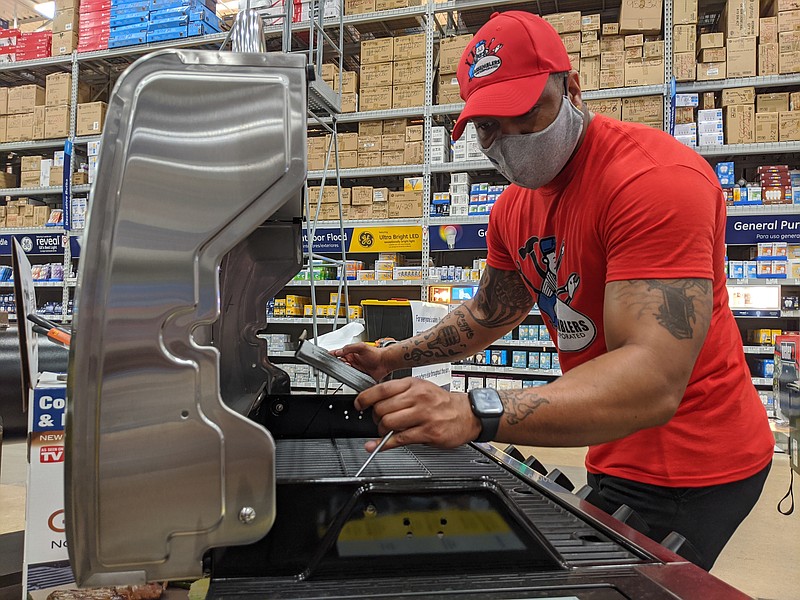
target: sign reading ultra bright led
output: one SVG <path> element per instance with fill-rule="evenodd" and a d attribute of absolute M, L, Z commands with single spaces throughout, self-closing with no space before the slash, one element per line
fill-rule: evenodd
<path fill-rule="evenodd" d="M 422 250 L 422 226 L 397 226 L 395 227 L 361 227 L 344 229 L 344 241 L 347 252 L 359 253 L 376 252 L 418 252 Z M 323 253 L 342 252 L 342 232 L 338 229 L 317 229 L 314 233 L 313 248 L 315 252 Z M 304 251 L 308 251 L 308 235 L 304 229 L 302 238 Z"/>

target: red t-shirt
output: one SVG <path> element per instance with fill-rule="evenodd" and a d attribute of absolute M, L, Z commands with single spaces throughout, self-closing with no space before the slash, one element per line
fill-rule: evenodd
<path fill-rule="evenodd" d="M 699 278 L 713 280 L 713 312 L 709 330 L 679 408 L 667 425 L 642 430 L 617 441 L 591 446 L 586 459 L 587 470 L 656 485 L 675 487 L 698 487 L 737 481 L 757 473 L 771 461 L 774 444 L 765 411 L 754 388 L 744 356 L 741 337 L 729 307 L 724 269 L 726 210 L 721 189 L 712 169 L 703 158 L 665 133 L 646 126 L 623 123 L 596 114 L 576 155 L 554 181 L 536 191 L 511 185 L 494 206 L 487 235 L 489 265 L 497 269 L 519 271 L 538 304 L 556 346 L 564 373 L 606 352 L 603 317 L 605 285 L 619 280 Z"/>

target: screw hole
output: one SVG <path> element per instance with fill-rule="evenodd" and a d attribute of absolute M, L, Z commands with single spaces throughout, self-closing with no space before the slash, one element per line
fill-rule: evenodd
<path fill-rule="evenodd" d="M 403 521 L 403 525 L 407 527 L 411 525 L 411 522 L 409 518 L 404 518 Z"/>
<path fill-rule="evenodd" d="M 445 535 L 443 531 L 439 531 L 437 532 L 437 536 L 439 539 L 443 539 L 444 535 Z"/>
<path fill-rule="evenodd" d="M 443 517 L 443 518 L 440 519 L 440 524 L 443 526 L 447 525 L 447 519 Z"/>
<path fill-rule="evenodd" d="M 413 538 L 414 533 L 410 531 L 406 533 L 406 536 L 408 539 Z"/>
<path fill-rule="evenodd" d="M 184 419 L 188 419 L 189 415 L 189 411 L 187 410 L 182 410 L 180 414 L 181 418 Z"/>

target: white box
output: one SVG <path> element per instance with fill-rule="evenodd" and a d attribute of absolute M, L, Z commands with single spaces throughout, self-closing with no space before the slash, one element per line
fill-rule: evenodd
<path fill-rule="evenodd" d="M 54 153 L 52 167 L 64 167 L 64 151 L 58 151 Z"/>
<path fill-rule="evenodd" d="M 724 145 L 724 134 L 720 133 L 701 133 L 699 136 L 699 145 L 701 146 Z"/>
<path fill-rule="evenodd" d="M 695 136 L 697 132 L 697 123 L 690 123 L 688 124 L 676 124 L 674 127 L 674 135 L 676 138 L 680 136 Z"/>
<path fill-rule="evenodd" d="M 676 94 L 675 99 L 675 107 L 699 107 L 699 94 Z"/>
<path fill-rule="evenodd" d="M 439 145 L 433 145 L 431 148 L 431 164 L 439 164 L 443 163 L 450 162 L 450 157 L 449 146 Z"/>
<path fill-rule="evenodd" d="M 451 173 L 451 184 L 469 184 L 469 173 Z"/>
<path fill-rule="evenodd" d="M 723 133 L 723 125 L 722 121 L 709 121 L 698 123 L 698 134 L 714 134 Z"/>
<path fill-rule="evenodd" d="M 49 159 L 42 159 L 40 167 L 40 187 L 46 187 L 50 185 L 50 174 L 53 160 Z"/>
<path fill-rule="evenodd" d="M 469 208 L 467 204 L 461 205 L 455 205 L 451 204 L 450 212 L 450 216 L 468 216 L 469 212 Z"/>
<path fill-rule="evenodd" d="M 722 109 L 708 109 L 704 110 L 698 110 L 698 123 L 713 121 L 722 121 L 723 117 L 723 113 Z"/>
<path fill-rule="evenodd" d="M 87 147 L 88 156 L 99 156 L 100 148 L 100 141 L 94 141 L 92 142 L 88 142 Z"/>
<path fill-rule="evenodd" d="M 692 148 L 697 148 L 697 135 L 675 135 L 675 139 L 681 143 Z"/>
<path fill-rule="evenodd" d="M 446 128 L 442 126 L 436 126 L 431 128 L 431 144 L 443 146 L 449 144 L 449 134 Z"/>

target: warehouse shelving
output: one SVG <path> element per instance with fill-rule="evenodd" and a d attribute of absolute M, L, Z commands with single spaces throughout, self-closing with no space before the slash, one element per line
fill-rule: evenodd
<path fill-rule="evenodd" d="M 718 80 L 677 83 L 676 88 L 677 93 L 695 93 L 709 91 L 714 91 L 727 88 L 748 87 L 764 88 L 800 85 L 800 73 L 794 74 L 750 77 Z"/>
<path fill-rule="evenodd" d="M 555 343 L 551 341 L 520 340 L 506 340 L 500 339 L 490 344 L 494 347 L 500 347 L 523 348 L 533 347 L 540 348 L 538 347 L 555 348 Z"/>
<path fill-rule="evenodd" d="M 800 214 L 800 205 L 792 205 L 781 204 L 777 205 L 739 205 L 727 206 L 727 212 L 728 216 L 756 216 L 760 215 L 767 216 L 773 215 L 778 216 L 792 214 Z"/>
<path fill-rule="evenodd" d="M 772 346 L 747 346 L 743 346 L 745 354 L 762 354 L 773 355 L 775 350 Z"/>
<path fill-rule="evenodd" d="M 312 324 L 315 319 L 311 317 L 267 317 L 267 323 L 280 324 Z M 331 317 L 317 317 L 316 320 L 318 323 L 326 325 L 341 324 L 346 321 L 344 317 L 335 318 Z M 364 319 L 350 319 L 349 321 L 364 324 Z"/>
<path fill-rule="evenodd" d="M 752 377 L 752 381 L 755 386 L 773 386 L 773 378 Z"/>
<path fill-rule="evenodd" d="M 419 279 L 411 280 L 368 280 L 364 281 L 354 280 L 348 280 L 348 286 L 357 287 L 397 287 L 420 286 L 424 283 Z M 314 280 L 313 285 L 319 287 L 334 287 L 339 286 L 339 280 Z M 287 284 L 287 287 L 310 287 L 312 284 L 310 280 L 306 281 L 292 281 Z"/>
<path fill-rule="evenodd" d="M 423 173 L 424 169 L 424 165 L 418 164 L 416 165 L 400 165 L 381 167 L 366 168 L 340 169 L 340 178 L 345 179 L 382 177 L 415 175 L 419 175 Z M 308 171 L 308 180 L 321 180 L 325 171 Z"/>
<path fill-rule="evenodd" d="M 562 375 L 561 369 L 533 369 L 514 367 L 498 366 L 479 364 L 474 365 L 462 364 L 455 364 L 452 367 L 453 372 L 476 373 L 510 375 L 535 376 L 542 376 L 557 377 Z"/>
<path fill-rule="evenodd" d="M 775 142 L 771 143 L 762 143 L 730 145 L 710 146 L 703 146 L 696 149 L 698 153 L 705 157 L 714 157 L 756 155 L 787 153 L 796 153 L 800 152 L 800 142 Z"/>

